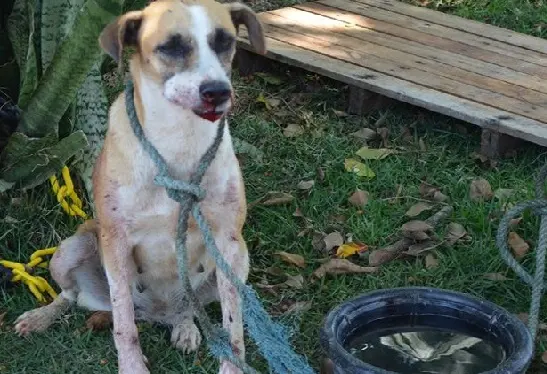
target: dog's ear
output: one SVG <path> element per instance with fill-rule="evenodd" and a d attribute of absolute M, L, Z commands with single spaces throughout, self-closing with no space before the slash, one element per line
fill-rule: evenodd
<path fill-rule="evenodd" d="M 247 28 L 249 39 L 252 46 L 259 54 L 266 54 L 266 49 L 265 40 L 263 27 L 256 14 L 250 7 L 238 2 L 226 4 L 231 15 L 232 21 L 237 31 L 242 23 Z"/>
<path fill-rule="evenodd" d="M 123 48 L 127 46 L 137 46 L 139 30 L 142 22 L 142 11 L 131 11 L 117 18 L 104 28 L 99 37 L 99 42 L 103 50 L 113 58 L 120 65 L 122 61 Z"/>

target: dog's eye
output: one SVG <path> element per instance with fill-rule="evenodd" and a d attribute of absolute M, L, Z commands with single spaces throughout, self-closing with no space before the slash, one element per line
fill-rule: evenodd
<path fill-rule="evenodd" d="M 224 29 L 218 28 L 220 29 L 216 29 L 211 42 L 211 48 L 217 53 L 222 53 L 227 51 L 232 48 L 235 41 L 235 38 Z"/>
<path fill-rule="evenodd" d="M 181 35 L 172 35 L 168 40 L 168 41 L 163 44 L 159 45 L 156 49 L 161 53 L 170 57 L 175 58 L 181 58 L 187 55 L 191 51 L 191 47 L 189 42 L 184 40 Z"/>

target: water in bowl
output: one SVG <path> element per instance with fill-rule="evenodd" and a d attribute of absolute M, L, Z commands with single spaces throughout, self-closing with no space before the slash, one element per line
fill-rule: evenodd
<path fill-rule="evenodd" d="M 493 369 L 506 358 L 502 346 L 475 336 L 443 329 L 426 327 L 419 327 L 405 328 L 397 327 L 397 329 L 384 329 L 358 335 L 351 339 L 347 347 L 352 354 L 360 360 L 376 367 L 393 372 L 409 374 L 428 373 L 459 374 L 479 374 Z"/>

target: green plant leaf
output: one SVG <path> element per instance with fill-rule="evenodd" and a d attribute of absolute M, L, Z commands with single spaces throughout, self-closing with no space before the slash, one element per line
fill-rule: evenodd
<path fill-rule="evenodd" d="M 376 149 L 365 146 L 361 148 L 355 153 L 364 160 L 380 160 L 386 158 L 388 155 L 396 153 L 396 151 L 391 149 L 383 148 Z"/>
<path fill-rule="evenodd" d="M 88 144 L 83 132 L 78 131 L 73 133 L 69 136 L 60 140 L 53 134 L 40 138 L 31 138 L 22 133 L 17 132 L 12 135 L 0 158 L 0 163 L 2 166 L 0 173 L 3 183 L 15 183 L 18 187 L 25 188 L 32 188 L 44 182 L 52 175 L 60 170 L 72 156 Z"/>
<path fill-rule="evenodd" d="M 75 163 L 75 167 L 84 183 L 92 209 L 94 209 L 92 201 L 92 173 L 95 162 L 102 148 L 107 128 L 108 114 L 108 101 L 103 87 L 100 69 L 100 60 L 93 67 L 80 88 L 76 97 L 75 108 L 75 130 L 80 130 L 84 132 L 89 143 L 89 146 L 83 149 L 82 157 Z"/>
<path fill-rule="evenodd" d="M 58 134 L 58 124 L 93 66 L 99 59 L 102 53 L 97 41 L 102 29 L 121 11 L 121 0 L 87 0 L 79 12 L 67 38 L 61 42 L 48 68 L 45 72 L 26 108 L 20 126 L 20 131 L 32 137 L 42 137 L 51 133 Z"/>
<path fill-rule="evenodd" d="M 9 17 L 7 24 L 8 32 L 16 60 L 18 64 L 20 73 L 20 84 L 18 102 L 20 108 L 24 109 L 31 99 L 31 96 L 37 87 L 38 77 L 38 61 L 36 47 L 34 40 L 35 25 L 34 16 L 35 8 L 32 0 L 16 0 L 12 12 Z"/>

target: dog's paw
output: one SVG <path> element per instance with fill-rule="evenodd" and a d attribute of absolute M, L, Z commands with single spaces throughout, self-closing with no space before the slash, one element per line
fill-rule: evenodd
<path fill-rule="evenodd" d="M 219 374 L 243 374 L 243 372 L 238 368 L 230 362 L 227 361 L 223 361 L 219 370 Z"/>
<path fill-rule="evenodd" d="M 171 336 L 171 342 L 175 348 L 182 350 L 184 353 L 188 353 L 196 351 L 201 343 L 202 337 L 200 332 L 197 326 L 192 322 L 186 322 L 174 326 Z"/>
<path fill-rule="evenodd" d="M 43 332 L 54 322 L 51 315 L 43 310 L 42 308 L 38 308 L 24 313 L 16 319 L 14 328 L 19 336 L 26 336 L 32 332 Z"/>

